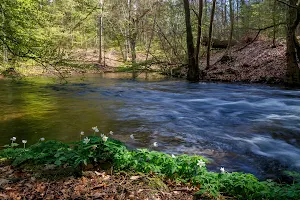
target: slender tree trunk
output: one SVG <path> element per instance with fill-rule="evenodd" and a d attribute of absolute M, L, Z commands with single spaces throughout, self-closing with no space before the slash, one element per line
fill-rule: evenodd
<path fill-rule="evenodd" d="M 132 63 L 136 63 L 136 41 L 137 35 L 135 31 L 136 31 L 135 28 L 132 32 L 134 33 L 131 34 L 130 41 L 131 55 L 132 59 Z"/>
<path fill-rule="evenodd" d="M 148 45 L 146 51 L 146 60 L 148 60 L 148 58 L 150 51 L 151 46 L 154 35 L 156 23 L 157 15 L 155 11 L 153 24 L 150 37 Z"/>
<path fill-rule="evenodd" d="M 101 65 L 102 61 L 102 60 L 103 54 L 102 56 L 103 40 L 103 9 L 104 11 L 103 6 L 103 1 L 105 0 L 99 0 L 99 5 L 101 12 L 100 16 L 99 17 L 99 57 L 98 61 Z"/>
<path fill-rule="evenodd" d="M 202 23 L 203 7 L 203 0 L 199 0 L 198 17 L 198 26 L 197 37 L 196 50 L 195 54 L 196 53 L 196 64 L 199 68 L 199 59 L 201 43 L 202 29 Z"/>
<path fill-rule="evenodd" d="M 274 27 L 273 28 L 273 34 L 272 47 L 275 48 L 276 46 L 276 31 L 277 27 L 275 26 L 276 24 L 276 12 L 277 0 L 274 0 L 273 5 L 272 18 Z"/>
<path fill-rule="evenodd" d="M 230 49 L 232 41 L 233 36 L 234 24 L 234 15 L 232 0 L 229 0 L 230 17 L 230 32 L 228 41 L 228 45 L 227 50 L 228 48 L 228 52 L 230 55 Z"/>
<path fill-rule="evenodd" d="M 188 67 L 187 80 L 194 82 L 198 82 L 200 77 L 199 76 L 199 68 L 196 64 L 195 55 L 195 50 L 193 42 L 193 37 L 192 32 L 190 15 L 189 0 L 183 0 L 185 13 L 186 34 L 187 47 L 188 53 Z"/>
<path fill-rule="evenodd" d="M 213 3 L 211 13 L 210 23 L 209 30 L 208 42 L 207 51 L 207 61 L 206 70 L 209 69 L 210 65 L 210 51 L 211 43 L 212 33 L 213 25 L 214 17 L 216 2 L 216 0 L 213 0 Z"/>
<path fill-rule="evenodd" d="M 3 39 L 4 43 L 3 41 L 3 62 L 4 64 L 8 62 L 7 51 L 6 45 L 5 43 L 6 39 L 5 28 L 5 18 L 3 10 L 2 12 L 2 29 L 4 38 Z"/>
<path fill-rule="evenodd" d="M 297 4 L 297 0 L 289 0 L 289 4 L 287 16 L 287 40 L 286 38 L 287 44 L 286 54 L 287 60 L 287 66 L 286 83 L 289 85 L 299 85 L 300 83 L 300 72 L 298 64 L 297 59 L 296 49 L 297 47 L 295 32 L 300 20 L 300 6 L 297 6 L 297 9 L 295 8 Z"/>

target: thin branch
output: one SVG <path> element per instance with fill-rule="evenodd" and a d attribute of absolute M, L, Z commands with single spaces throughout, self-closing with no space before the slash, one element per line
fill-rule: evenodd
<path fill-rule="evenodd" d="M 291 7 L 297 9 L 299 8 L 296 6 L 291 5 L 285 1 L 283 0 L 275 0 L 277 1 L 288 6 L 289 7 Z"/>
<path fill-rule="evenodd" d="M 74 31 L 77 27 L 81 25 L 83 21 L 85 21 L 94 11 L 98 9 L 98 6 L 95 6 L 87 15 L 74 26 L 70 31 L 70 32 Z"/>
<path fill-rule="evenodd" d="M 285 24 L 287 23 L 284 22 L 283 22 L 273 25 L 268 26 L 263 28 L 255 29 L 251 29 L 254 30 L 258 30 L 258 31 L 254 39 L 250 42 L 246 44 L 246 45 L 239 49 L 233 52 L 241 51 L 242 50 L 254 42 L 258 37 L 261 31 L 267 30 L 267 29 L 271 28 Z"/>

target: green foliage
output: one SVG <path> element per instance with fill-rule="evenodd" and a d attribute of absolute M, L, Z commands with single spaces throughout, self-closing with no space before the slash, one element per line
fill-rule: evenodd
<path fill-rule="evenodd" d="M 128 72 L 145 71 L 150 71 L 149 65 L 150 66 L 153 62 L 153 60 L 148 60 L 144 61 L 136 63 L 128 64 L 130 63 L 125 63 L 125 65 L 122 65 L 118 67 L 116 71 L 119 72 Z"/>
<path fill-rule="evenodd" d="M 280 184 L 270 181 L 259 181 L 254 175 L 234 172 L 232 173 L 222 173 L 208 172 L 204 166 L 199 166 L 199 160 L 203 160 L 207 162 L 202 156 L 196 156 L 180 155 L 175 157 L 164 153 L 142 149 L 138 149 L 133 151 L 129 151 L 124 144 L 117 140 L 109 138 L 107 140 L 103 137 L 91 136 L 82 141 L 66 144 L 56 141 L 39 142 L 26 149 L 20 148 L 15 148 L 10 145 L 6 146 L 9 148 L 0 151 L 0 159 L 7 159 L 13 161 L 12 166 L 20 166 L 24 164 L 35 164 L 39 165 L 50 164 L 54 164 L 58 166 L 69 166 L 74 167 L 91 164 L 95 164 L 103 161 L 112 163 L 115 170 L 120 171 L 122 170 L 146 173 L 154 173 L 166 176 L 177 181 L 188 182 L 201 187 L 198 193 L 201 195 L 206 194 L 218 198 L 221 194 L 234 197 L 237 199 L 299 199 L 300 195 L 300 183 L 296 181 L 293 185 L 284 184 Z M 289 172 L 289 176 L 299 177 L 298 173 Z"/>

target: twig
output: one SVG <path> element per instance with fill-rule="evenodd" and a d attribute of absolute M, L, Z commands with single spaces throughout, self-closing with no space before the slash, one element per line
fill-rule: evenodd
<path fill-rule="evenodd" d="M 275 0 L 277 1 L 288 6 L 293 8 L 298 9 L 297 6 L 290 5 L 290 4 L 285 1 L 281 0 Z"/>

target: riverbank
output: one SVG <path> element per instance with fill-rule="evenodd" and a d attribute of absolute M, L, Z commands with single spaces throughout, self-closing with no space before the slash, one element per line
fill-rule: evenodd
<path fill-rule="evenodd" d="M 201 60 L 200 67 L 204 73 L 203 81 L 210 82 L 230 82 L 253 83 L 274 84 L 279 85 L 284 83 L 286 71 L 286 60 L 285 51 L 286 47 L 284 43 L 278 43 L 274 49 L 271 42 L 259 40 L 249 44 L 238 44 L 232 47 L 230 55 L 224 57 L 224 50 L 214 51 L 210 61 L 211 65 L 208 70 L 204 70 L 206 66 L 206 61 L 205 57 Z M 36 65 L 21 65 L 13 69 L 12 73 L 9 68 L 2 72 L 0 79 L 6 77 L 46 76 L 66 77 L 90 74 L 96 74 L 110 72 L 158 72 L 166 75 L 184 78 L 187 71 L 184 67 L 178 67 L 178 65 L 170 65 L 162 66 L 163 63 L 157 64 L 157 62 L 151 61 L 144 62 L 145 56 L 141 53 L 137 54 L 138 64 L 132 67 L 130 63 L 122 62 L 122 56 L 116 50 L 111 50 L 106 53 L 105 64 L 98 64 L 98 57 L 97 50 L 89 49 L 91 50 L 75 50 L 67 59 L 56 66 L 48 66 L 47 68 Z"/>
<path fill-rule="evenodd" d="M 284 43 L 278 43 L 276 47 L 272 47 L 272 42 L 268 41 L 256 41 L 246 46 L 246 44 L 238 44 L 233 47 L 230 56 L 224 57 L 224 51 L 221 51 L 213 55 L 211 61 L 211 65 L 209 69 L 204 71 L 206 75 L 205 75 L 204 79 L 207 81 L 237 82 L 250 83 L 282 84 L 284 83 L 286 71 L 286 57 L 285 55 L 286 47 Z M 205 60 L 203 60 L 203 65 L 205 68 Z"/>
<path fill-rule="evenodd" d="M 148 199 L 223 199 L 227 198 L 242 199 L 296 199 L 300 198 L 300 184 L 296 173 L 294 181 L 290 184 L 282 182 L 278 183 L 269 180 L 265 181 L 260 181 L 252 175 L 236 172 L 229 173 L 222 166 L 219 173 L 207 171 L 206 166 L 207 160 L 201 156 L 173 155 L 145 149 L 128 150 L 126 146 L 119 141 L 101 134 L 101 137 L 93 136 L 86 137 L 82 140 L 68 144 L 56 141 L 46 141 L 42 137 L 38 143 L 26 148 L 27 139 L 22 141 L 24 148 L 16 148 L 18 145 L 15 137 L 11 138 L 12 144 L 4 146 L 7 148 L 0 151 L 0 158 L 3 162 L 0 166 L 0 197 L 6 199 L 19 199 L 23 198 L 30 199 L 44 198 L 57 199 Z M 93 127 L 95 136 L 98 131 L 97 127 Z M 157 142 L 152 145 L 157 147 Z"/>
<path fill-rule="evenodd" d="M 152 174 L 147 174 L 127 172 L 113 172 L 109 170 L 104 170 L 95 168 L 74 174 L 74 172 L 69 169 L 50 169 L 54 166 L 46 166 L 47 169 L 39 170 L 15 168 L 10 165 L 4 165 L 0 166 L 0 199 L 86 199 L 157 199 L 192 200 L 199 188 L 189 185 L 189 184 L 177 183 L 166 178 Z"/>

